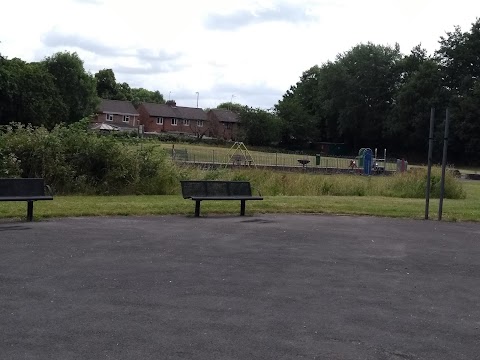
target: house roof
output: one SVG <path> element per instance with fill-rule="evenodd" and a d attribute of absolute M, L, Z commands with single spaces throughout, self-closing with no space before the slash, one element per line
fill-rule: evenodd
<path fill-rule="evenodd" d="M 182 119 L 201 120 L 207 120 L 207 116 L 203 109 L 199 108 L 182 107 L 176 106 L 175 107 L 168 105 L 164 104 L 144 103 L 142 104 L 150 116 L 157 117 L 178 118 Z"/>
<path fill-rule="evenodd" d="M 213 109 L 211 110 L 210 110 L 215 117 L 221 122 L 232 123 L 238 123 L 239 121 L 239 115 L 234 112 L 230 110 L 222 109 Z"/>
<path fill-rule="evenodd" d="M 130 101 L 111 100 L 105 99 L 101 99 L 100 105 L 98 107 L 98 113 L 108 113 L 115 114 L 126 115 L 139 116 L 138 112 Z"/>

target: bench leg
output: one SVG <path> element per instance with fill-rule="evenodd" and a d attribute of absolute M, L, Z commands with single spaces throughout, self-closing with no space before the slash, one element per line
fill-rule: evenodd
<path fill-rule="evenodd" d="M 31 222 L 33 219 L 33 201 L 28 201 L 27 204 L 27 221 Z"/>
<path fill-rule="evenodd" d="M 200 200 L 196 200 L 195 209 L 195 217 L 199 217 L 200 215 L 200 205 L 201 201 Z"/>
<path fill-rule="evenodd" d="M 241 210 L 240 215 L 243 216 L 245 215 L 245 200 L 241 200 Z"/>

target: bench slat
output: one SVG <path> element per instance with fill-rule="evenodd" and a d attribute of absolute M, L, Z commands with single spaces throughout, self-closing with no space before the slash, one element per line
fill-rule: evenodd
<path fill-rule="evenodd" d="M 47 200 L 53 200 L 53 197 L 51 196 L 30 196 L 26 197 L 20 196 L 9 196 L 11 197 L 5 196 L 0 196 L 0 201 L 28 201 Z"/>
<path fill-rule="evenodd" d="M 196 196 L 192 196 L 194 197 L 189 197 L 189 199 L 196 200 L 263 200 L 263 197 L 255 196 L 226 196 L 228 197 L 222 196 L 214 196 L 206 197 Z"/>

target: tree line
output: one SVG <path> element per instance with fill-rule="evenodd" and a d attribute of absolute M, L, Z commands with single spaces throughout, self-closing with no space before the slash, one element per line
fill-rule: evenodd
<path fill-rule="evenodd" d="M 458 27 L 440 38 L 438 50 L 431 56 L 419 44 L 406 55 L 401 53 L 398 45 L 384 46 L 370 43 L 357 45 L 348 51 L 338 55 L 336 59 L 319 66 L 314 66 L 304 72 L 298 82 L 287 91 L 275 107 L 275 113 L 283 122 L 280 141 L 286 146 L 297 146 L 302 144 L 320 142 L 337 142 L 346 143 L 352 151 L 365 147 L 390 148 L 390 153 L 415 159 L 426 159 L 430 112 L 431 106 L 436 108 L 436 127 L 435 131 L 437 160 L 440 156 L 446 107 L 450 108 L 451 118 L 449 149 L 449 159 L 466 164 L 480 164 L 480 20 L 476 20 L 469 31 L 464 32 Z"/>
<path fill-rule="evenodd" d="M 465 33 L 458 26 L 439 39 L 439 49 L 431 56 L 419 44 L 407 54 L 402 54 L 398 45 L 387 46 L 370 43 L 360 44 L 337 56 L 335 60 L 305 70 L 297 83 L 289 88 L 273 109 L 265 110 L 237 104 L 225 103 L 217 106 L 235 111 L 241 116 L 241 139 L 251 145 L 272 146 L 294 149 L 313 149 L 318 142 L 344 143 L 354 154 L 361 147 L 388 149 L 389 154 L 414 160 L 425 160 L 431 106 L 436 108 L 435 153 L 438 161 L 441 151 L 445 108 L 450 108 L 451 117 L 449 159 L 458 163 L 480 164 L 480 18 Z M 127 83 L 117 83 L 113 69 L 103 69 L 93 75 L 85 71 L 83 62 L 76 53 L 59 52 L 41 61 L 29 63 L 16 58 L 10 60 L 0 55 L 0 125 L 14 121 L 25 124 L 40 125 L 50 128 L 59 123 L 73 123 L 95 112 L 100 98 L 132 101 L 136 106 L 141 102 L 165 103 L 163 95 L 158 91 L 130 87 Z"/>
<path fill-rule="evenodd" d="M 113 71 L 109 69 L 103 69 L 93 75 L 85 70 L 83 61 L 79 57 L 77 53 L 63 52 L 58 52 L 38 62 L 26 62 L 18 58 L 8 59 L 0 55 L 0 126 L 15 122 L 53 128 L 56 124 L 63 123 L 72 124 L 94 113 L 101 98 L 132 101 L 136 105 L 143 101 L 147 102 L 164 103 L 164 99 L 160 91 L 152 91 L 141 88 L 132 88 L 126 83 L 117 83 Z"/>

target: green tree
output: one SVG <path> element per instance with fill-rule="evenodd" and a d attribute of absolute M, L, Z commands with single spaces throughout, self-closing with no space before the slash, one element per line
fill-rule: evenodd
<path fill-rule="evenodd" d="M 238 114 L 239 114 L 247 108 L 245 105 L 242 105 L 238 103 L 229 102 L 225 102 L 220 104 L 217 106 L 217 109 L 221 109 L 230 110 Z"/>
<path fill-rule="evenodd" d="M 132 88 L 131 91 L 132 97 L 132 101 L 135 106 L 138 107 L 140 103 L 145 102 L 153 103 L 164 104 L 165 102 L 163 95 L 158 91 L 152 91 L 142 88 Z"/>
<path fill-rule="evenodd" d="M 427 151 L 430 113 L 431 107 L 435 107 L 439 116 L 442 111 L 448 97 L 443 87 L 443 80 L 441 69 L 438 63 L 435 59 L 428 57 L 423 49 L 415 47 L 409 55 L 404 57 L 400 65 L 401 71 L 400 82 L 394 98 L 393 106 L 387 119 L 385 129 L 385 134 L 388 140 L 389 147 L 410 158 L 424 159 Z"/>
<path fill-rule="evenodd" d="M 47 58 L 42 62 L 48 71 L 54 78 L 54 82 L 67 109 L 67 118 L 63 120 L 68 123 L 73 123 L 95 112 L 98 102 L 95 78 L 85 71 L 83 62 L 79 57 L 77 53 L 63 52 L 59 52 Z"/>
<path fill-rule="evenodd" d="M 319 140 L 327 137 L 327 134 L 323 133 L 322 128 L 324 128 L 322 121 L 323 119 L 320 113 L 320 105 L 317 98 L 319 91 L 319 87 L 318 83 L 321 70 L 318 66 L 314 66 L 302 74 L 299 82 L 290 88 L 275 107 L 276 114 L 283 120 L 284 124 L 281 135 L 282 139 L 282 143 L 286 146 L 294 146 L 303 145 L 309 142 Z"/>
<path fill-rule="evenodd" d="M 449 104 L 452 115 L 450 148 L 449 152 L 450 157 L 465 162 L 479 164 L 480 142 L 480 122 L 479 118 L 480 110 L 480 62 L 479 58 L 480 48 L 480 19 L 477 19 L 468 32 L 464 32 L 457 26 L 453 32 L 448 32 L 446 37 L 442 37 L 440 41 L 440 49 L 435 53 L 441 65 L 444 78 L 444 85 L 450 96 Z"/>
<path fill-rule="evenodd" d="M 256 146 L 269 146 L 276 142 L 277 144 L 280 139 L 280 134 L 282 125 L 281 121 L 274 113 L 257 108 L 244 108 L 240 113 L 240 137 L 248 144 Z"/>
<path fill-rule="evenodd" d="M 128 101 L 132 101 L 133 96 L 132 94 L 132 90 L 129 85 L 129 84 L 125 82 L 123 83 L 117 83 L 116 86 L 116 94 L 114 98 L 112 99 L 117 100 Z"/>
<path fill-rule="evenodd" d="M 0 69 L 0 124 L 7 124 L 13 121 L 25 124 L 30 124 L 38 126 L 43 125 L 51 129 L 59 120 L 66 118 L 66 107 L 56 88 L 53 77 L 45 68 L 41 63 L 27 63 L 19 59 L 15 59 L 9 60 L 3 59 Z"/>
<path fill-rule="evenodd" d="M 104 69 L 99 71 L 95 74 L 96 84 L 96 88 L 98 97 L 105 99 L 114 99 L 117 94 L 117 85 L 114 73 L 112 69 Z"/>

